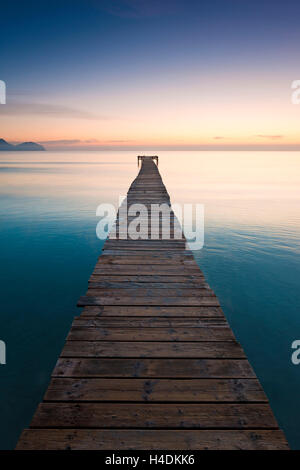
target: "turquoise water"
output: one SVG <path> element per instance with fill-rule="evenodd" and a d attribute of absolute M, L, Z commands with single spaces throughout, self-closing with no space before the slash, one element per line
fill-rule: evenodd
<path fill-rule="evenodd" d="M 76 307 L 77 299 L 86 291 L 87 281 L 94 266 L 102 245 L 95 232 L 98 219 L 95 214 L 97 205 L 103 202 L 117 203 L 119 195 L 124 195 L 137 171 L 135 152 L 39 152 L 19 154 L 0 152 L 0 218 L 1 296 L 0 339 L 5 341 L 7 348 L 7 365 L 0 365 L 0 449 L 13 448 L 22 429 L 29 424 L 33 413 L 47 386 L 49 378 L 73 319 L 80 311 Z M 300 338 L 300 261 L 300 218 L 299 213 L 300 191 L 300 155 L 295 152 L 159 152 L 161 173 L 174 203 L 203 203 L 205 207 L 205 245 L 195 255 L 211 286 L 219 297 L 225 313 L 238 339 L 242 344 L 271 402 L 272 408 L 292 447 L 300 450 L 300 410 L 298 404 L 300 388 L 300 367 L 291 363 L 291 342 Z"/>

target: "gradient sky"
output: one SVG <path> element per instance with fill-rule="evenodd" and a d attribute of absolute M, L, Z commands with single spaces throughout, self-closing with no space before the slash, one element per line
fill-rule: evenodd
<path fill-rule="evenodd" d="M 0 136 L 11 142 L 30 140 L 43 143 L 48 148 L 137 148 L 300 148 L 300 105 L 291 105 L 291 82 L 300 78 L 300 1 L 255 0 L 250 2 L 241 0 L 172 0 L 81 0 L 33 1 L 14 1 L 1 5 L 0 30 L 1 61 L 0 78 L 7 83 L 7 105 L 0 105 Z"/>

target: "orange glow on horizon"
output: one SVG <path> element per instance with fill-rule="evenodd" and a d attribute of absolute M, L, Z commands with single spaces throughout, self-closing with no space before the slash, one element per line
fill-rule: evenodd
<path fill-rule="evenodd" d="M 290 83 L 281 77 L 277 77 L 277 82 L 271 82 L 265 77 L 258 77 L 255 82 L 232 77 L 223 77 L 223 87 L 219 87 L 219 77 L 204 77 L 199 85 L 196 80 L 190 83 L 183 82 L 169 87 L 165 84 L 150 84 L 146 91 L 142 89 L 110 90 L 110 94 L 95 92 L 95 96 L 65 96 L 50 105 L 58 108 L 64 104 L 71 110 L 69 114 L 48 112 L 38 115 L 33 112 L 28 114 L 5 114 L 5 108 L 0 109 L 1 137 L 10 142 L 31 141 L 42 143 L 49 148 L 91 148 L 103 147 L 129 148 L 135 146 L 170 146 L 174 147 L 205 146 L 219 147 L 234 146 L 273 146 L 300 146 L 299 129 L 300 106 L 292 105 Z M 76 109 L 80 109 L 83 115 L 76 113 Z"/>

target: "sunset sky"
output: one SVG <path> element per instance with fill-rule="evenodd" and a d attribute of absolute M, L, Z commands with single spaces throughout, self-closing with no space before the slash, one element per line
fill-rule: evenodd
<path fill-rule="evenodd" d="M 247 2 L 240 0 L 172 0 L 83 0 L 41 1 L 9 1 L 1 6 L 0 29 L 1 58 L 0 79 L 7 83 L 7 105 L 0 105 L 0 137 L 12 142 L 31 141 L 42 143 L 48 148 L 169 148 L 258 148 L 300 149 L 300 107 L 291 103 L 291 83 L 300 77 L 300 2 L 295 0 L 263 0 Z"/>

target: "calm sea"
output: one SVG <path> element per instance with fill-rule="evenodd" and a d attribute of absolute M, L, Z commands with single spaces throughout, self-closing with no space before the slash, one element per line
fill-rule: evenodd
<path fill-rule="evenodd" d="M 74 316 L 81 312 L 76 307 L 77 298 L 86 292 L 87 282 L 103 244 L 96 236 L 96 207 L 103 202 L 117 203 L 120 195 L 124 195 L 137 172 L 136 154 L 132 151 L 80 152 L 0 152 L 0 227 L 1 291 L 0 339 L 5 341 L 7 349 L 7 365 L 0 365 L 0 449 L 13 448 L 22 429 L 29 424 L 37 404 L 42 398 L 54 366 Z M 195 252 L 196 259 L 218 297 L 237 338 L 241 343 L 270 400 L 272 408 L 292 447 L 300 449 L 300 367 L 291 363 L 291 343 L 300 337 L 300 213 L 300 154 L 296 152 L 173 152 L 161 151 L 159 167 L 173 203 L 202 203 L 205 207 L 205 244 L 202 250 Z"/>

